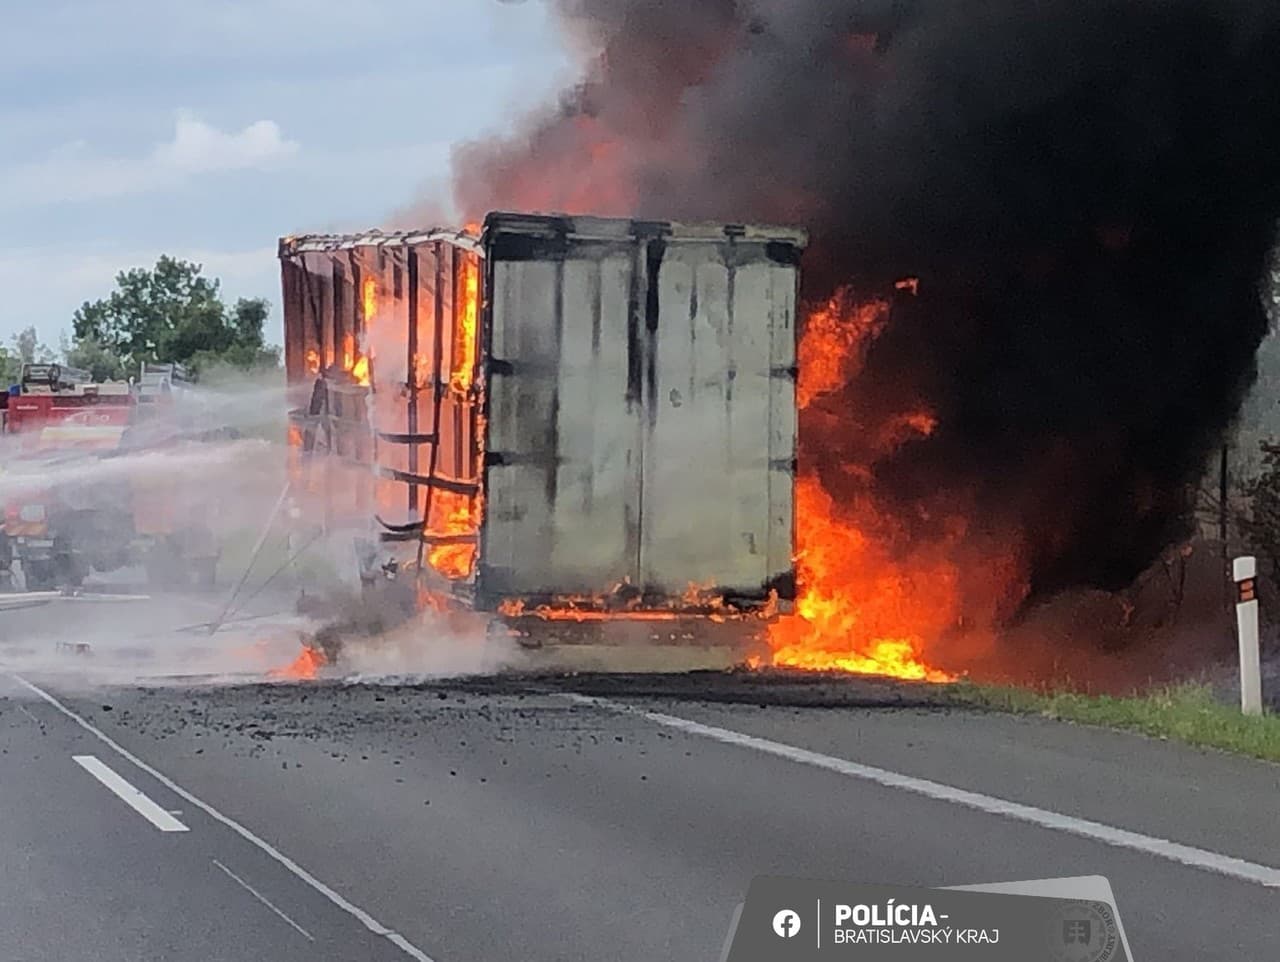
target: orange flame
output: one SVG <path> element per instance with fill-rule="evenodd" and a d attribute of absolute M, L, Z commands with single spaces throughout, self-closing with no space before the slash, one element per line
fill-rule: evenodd
<path fill-rule="evenodd" d="M 370 382 L 369 365 L 368 358 L 362 355 L 359 355 L 350 369 L 351 373 L 359 385 L 369 386 Z"/>
<path fill-rule="evenodd" d="M 323 652 L 316 648 L 304 644 L 303 649 L 296 659 L 286 667 L 269 672 L 269 677 L 285 680 L 313 680 L 317 678 L 319 670 L 327 665 L 328 661 Z"/>
<path fill-rule="evenodd" d="M 549 603 L 530 608 L 523 599 L 508 599 L 499 604 L 498 610 L 501 615 L 511 618 L 536 617 L 546 621 L 601 622 L 622 618 L 631 621 L 671 622 L 695 613 L 717 623 L 723 623 L 731 619 L 771 618 L 776 595 L 764 612 L 745 613 L 726 603 L 722 594 L 709 585 L 690 583 L 674 608 L 649 610 L 638 607 L 641 597 L 620 598 L 619 593 L 630 586 L 630 579 L 626 579 L 598 595 L 560 595 Z"/>
<path fill-rule="evenodd" d="M 475 546 L 468 544 L 456 544 L 454 545 L 436 545 L 430 550 L 428 560 L 433 568 L 451 580 L 462 580 L 468 578 L 474 564 Z"/>
<path fill-rule="evenodd" d="M 370 386 L 370 367 L 369 356 L 359 349 L 355 335 L 348 332 L 342 339 L 342 369 L 352 374 L 357 383 L 364 386 Z M 366 330 L 373 325 L 378 309 L 378 283 L 376 278 L 364 278 L 361 287 L 361 299 L 362 315 Z M 313 373 L 317 373 L 319 368 L 319 358 L 316 354 Z M 308 351 L 308 362 L 310 366 L 314 351 Z"/>
<path fill-rule="evenodd" d="M 366 326 L 371 326 L 376 317 L 378 309 L 378 284 L 375 278 L 370 277 L 364 279 L 362 286 L 362 309 L 363 319 Z"/>
<path fill-rule="evenodd" d="M 854 302 L 851 292 L 841 291 L 826 304 L 811 312 L 807 319 L 798 354 L 800 378 L 797 388 L 797 404 L 802 409 L 807 408 L 818 396 L 838 389 L 857 373 L 862 354 L 887 323 L 889 308 L 888 301 L 875 299 L 863 302 Z"/>
<path fill-rule="evenodd" d="M 306 350 L 305 359 L 307 371 L 312 375 L 318 375 L 321 367 L 321 361 L 319 353 L 313 348 Z"/>
<path fill-rule="evenodd" d="M 454 331 L 453 366 L 450 387 L 455 393 L 465 395 L 472 385 L 476 360 L 478 307 L 479 303 L 479 273 L 476 265 L 468 258 L 464 265 L 461 281 L 462 309 Z"/>
<path fill-rule="evenodd" d="M 369 387 L 370 381 L 370 367 L 368 357 L 357 350 L 354 335 L 348 334 L 343 337 L 343 369 L 351 374 L 358 384 Z"/>
<path fill-rule="evenodd" d="M 836 670 L 937 682 L 953 680 L 951 675 L 925 662 L 924 643 L 950 627 L 951 594 L 956 585 L 947 564 L 913 569 L 887 557 L 882 544 L 863 527 L 859 517 L 844 518 L 815 477 L 802 477 L 797 484 L 797 540 L 801 547 L 798 565 L 802 588 L 795 615 L 772 624 L 770 634 L 774 665 L 817 670 Z"/>
<path fill-rule="evenodd" d="M 906 557 L 890 549 L 897 539 L 892 520 L 881 515 L 870 493 L 858 485 L 871 466 L 859 464 L 846 473 L 856 493 L 836 504 L 801 451 L 801 472 L 796 489 L 799 594 L 793 615 L 771 624 L 769 636 L 773 665 L 812 670 L 835 670 L 934 682 L 952 681 L 954 676 L 928 663 L 924 649 L 954 625 L 958 610 L 958 572 L 943 553 L 908 552 Z M 889 305 L 883 300 L 860 301 L 844 290 L 809 315 L 799 351 L 800 377 L 796 396 L 802 410 L 851 381 L 859 371 L 868 348 L 888 321 Z M 933 432 L 935 420 L 929 411 L 916 410 L 888 417 L 869 444 L 882 455 Z"/>
<path fill-rule="evenodd" d="M 433 495 L 431 522 L 428 526 L 428 536 L 447 537 L 472 537 L 479 527 L 479 498 L 447 491 L 435 491 Z M 461 580 L 470 576 L 475 561 L 476 547 L 474 541 L 432 545 L 428 552 L 427 561 L 437 572 L 452 580 Z"/>

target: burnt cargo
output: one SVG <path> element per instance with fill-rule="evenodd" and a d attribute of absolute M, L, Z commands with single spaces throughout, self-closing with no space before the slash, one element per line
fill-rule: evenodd
<path fill-rule="evenodd" d="M 710 604 L 742 611 L 785 610 L 794 595 L 793 489 L 796 448 L 796 305 L 803 232 L 782 228 L 494 213 L 480 233 L 433 231 L 295 237 L 282 240 L 287 370 L 299 400 L 290 424 L 295 485 L 306 514 L 328 526 L 376 534 L 377 566 L 402 578 L 404 571 L 474 607 L 511 614 L 557 611 L 694 612 Z"/>

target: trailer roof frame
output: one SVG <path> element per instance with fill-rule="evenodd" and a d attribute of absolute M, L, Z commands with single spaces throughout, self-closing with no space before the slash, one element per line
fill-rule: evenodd
<path fill-rule="evenodd" d="M 397 231 L 366 230 L 361 232 L 344 234 L 324 233 L 285 236 L 279 240 L 278 257 L 282 259 L 292 258 L 309 253 L 325 253 L 371 247 L 396 250 L 409 248 L 432 242 L 443 241 L 478 255 L 482 254 L 480 238 L 464 230 L 456 230 L 435 228 Z"/>

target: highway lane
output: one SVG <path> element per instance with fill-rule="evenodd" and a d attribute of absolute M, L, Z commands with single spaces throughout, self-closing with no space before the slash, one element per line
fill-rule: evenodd
<path fill-rule="evenodd" d="M 224 593 L 182 593 L 152 594 L 144 583 L 103 579 L 87 585 L 82 596 L 54 598 L 37 606 L 0 611 L 0 665 L 15 669 L 56 672 L 63 676 L 77 675 L 97 683 L 182 675 L 263 677 L 270 668 L 288 663 L 297 653 L 299 619 L 293 612 L 294 596 L 268 588 L 254 597 L 238 599 L 227 624 L 212 638 L 207 626 L 218 618 L 226 606 Z M 89 650 L 73 658 L 75 647 L 87 644 Z M 0 603 L 15 596 L 0 593 Z"/>
<path fill-rule="evenodd" d="M 12 679 L 0 677 L 0 865 L 0 958 L 17 962 L 81 960 L 132 962 L 142 959 L 219 960 L 276 959 L 301 962 L 317 958 L 317 945 L 325 945 L 326 958 L 404 959 L 404 954 L 345 913 L 336 913 L 308 887 L 261 855 L 260 851 L 141 772 L 47 704 L 29 698 Z M 75 759 L 95 759 L 87 766 L 111 772 L 144 797 L 127 803 Z M 182 830 L 162 831 L 134 806 L 149 802 Z"/>
<path fill-rule="evenodd" d="M 501 959 L 717 959 L 733 909 L 753 875 L 771 873 L 914 884 L 955 884 L 1078 874 L 1106 874 L 1115 888 L 1135 955 L 1139 960 L 1259 960 L 1276 955 L 1275 889 L 1216 870 L 1232 855 L 1262 866 L 1280 866 L 1272 798 L 1279 768 L 1122 735 L 1044 722 L 934 711 L 852 707 L 810 708 L 649 697 L 630 702 L 648 716 L 509 681 L 401 686 L 336 685 L 74 690 L 54 677 L 36 681 L 70 710 L 218 815 L 184 801 L 46 701 L 7 687 L 0 700 L 3 746 L 0 788 L 4 853 L 69 867 L 86 851 L 84 875 L 61 872 L 64 911 L 88 919 L 95 943 L 136 947 L 138 926 L 151 924 L 173 944 L 190 931 L 190 958 L 347 958 L 398 949 L 381 936 L 355 954 L 346 940 L 368 935 L 351 916 L 261 848 L 269 843 L 309 876 L 391 928 L 435 962 Z M 1209 868 L 930 797 L 674 726 L 661 719 L 680 719 L 1013 801 L 1148 838 L 1180 841 L 1209 857 Z M 66 759 L 92 751 L 191 825 L 190 833 L 163 835 Z M 80 943 L 46 946 L 57 926 L 21 924 L 23 903 L 0 896 L 0 936 L 31 948 L 23 958 L 115 958 Z M 217 856 L 317 939 L 311 944 L 208 862 Z M 91 893 L 113 865 L 131 911 Z M 211 954 L 215 920 L 247 935 Z M 264 956 L 259 939 L 287 947 Z M 218 818 L 251 832 L 250 842 Z"/>

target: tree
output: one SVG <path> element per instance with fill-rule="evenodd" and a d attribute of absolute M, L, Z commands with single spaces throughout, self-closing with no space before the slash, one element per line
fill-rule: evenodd
<path fill-rule="evenodd" d="M 53 352 L 44 344 L 40 341 L 34 326 L 29 326 L 11 338 L 13 349 L 23 363 L 49 362 L 53 361 Z"/>
<path fill-rule="evenodd" d="M 244 346 L 259 349 L 264 348 L 264 327 L 269 311 L 267 300 L 260 298 L 249 299 L 241 298 L 235 304 L 232 314 L 232 324 L 236 331 L 238 342 Z"/>
<path fill-rule="evenodd" d="M 1241 519 L 1241 526 L 1252 547 L 1272 565 L 1272 570 L 1280 572 L 1280 444 L 1270 440 L 1263 440 L 1259 445 L 1262 455 L 1262 472 L 1245 483 L 1244 490 L 1248 500 L 1247 516 Z"/>
<path fill-rule="evenodd" d="M 83 348 L 96 358 L 104 354 L 116 358 L 127 371 L 134 371 L 144 362 L 179 362 L 195 369 L 219 362 L 238 367 L 278 366 L 279 352 L 264 347 L 263 327 L 270 307 L 263 299 L 241 299 L 231 309 L 220 299 L 220 281 L 202 276 L 202 266 L 162 255 L 152 270 L 137 268 L 116 275 L 117 289 L 107 298 L 83 304 L 73 317 L 75 351 Z"/>
<path fill-rule="evenodd" d="M 0 347 L 0 366 L 5 386 L 18 381 L 21 375 L 21 368 L 24 363 L 50 362 L 54 361 L 54 354 L 40 339 L 34 326 L 28 326 L 10 338 L 9 348 Z"/>
<path fill-rule="evenodd" d="M 92 338 L 84 338 L 74 342 L 68 342 L 64 339 L 62 350 L 65 361 L 68 366 L 88 371 L 94 381 L 124 380 L 129 376 L 120 357 Z"/>
<path fill-rule="evenodd" d="M 191 364 L 198 370 L 210 371 L 216 367 L 228 367 L 240 370 L 260 370 L 278 368 L 281 362 L 279 348 L 265 346 L 264 325 L 269 312 L 269 303 L 261 298 L 246 299 L 241 297 L 228 314 L 228 322 L 234 331 L 233 343 L 221 350 L 203 349 L 192 355 Z"/>

